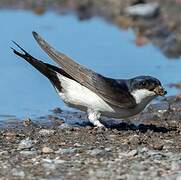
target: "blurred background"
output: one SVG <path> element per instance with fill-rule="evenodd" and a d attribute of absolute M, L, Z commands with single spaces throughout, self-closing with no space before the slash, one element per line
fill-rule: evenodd
<path fill-rule="evenodd" d="M 49 63 L 54 64 L 51 60 L 39 47 L 33 38 L 31 32 L 36 31 L 48 41 L 52 46 L 76 60 L 80 63 L 106 76 L 110 76 L 114 78 L 130 78 L 139 75 L 150 75 L 159 78 L 168 91 L 169 96 L 177 95 L 180 93 L 181 83 L 181 24 L 180 18 L 181 0 L 165 0 L 164 3 L 160 0 L 146 2 L 142 0 L 135 1 L 131 0 L 63 0 L 41 0 L 37 1 L 33 0 L 0 0 L 0 20 L 1 24 L 0 33 L 0 100 L 0 117 L 12 115 L 20 118 L 28 116 L 34 116 L 48 113 L 48 111 L 56 107 L 63 109 L 68 109 L 60 100 L 48 80 L 27 63 L 14 55 L 10 47 L 14 47 L 12 40 L 16 41 L 31 54 L 35 57 Z"/>

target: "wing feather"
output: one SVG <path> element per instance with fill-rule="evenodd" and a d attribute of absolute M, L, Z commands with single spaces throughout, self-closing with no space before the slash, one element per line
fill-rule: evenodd
<path fill-rule="evenodd" d="M 81 65 L 76 62 L 64 54 L 60 52 L 57 51 L 52 47 L 42 38 L 35 32 L 33 32 L 33 35 L 35 39 L 43 50 L 68 74 L 72 77 L 78 82 L 82 85 L 86 87 L 97 94 L 102 98 L 108 103 L 115 106 L 119 106 L 121 108 L 133 108 L 136 104 L 136 103 L 133 97 L 129 92 L 124 80 L 121 81 L 105 77 Z"/>

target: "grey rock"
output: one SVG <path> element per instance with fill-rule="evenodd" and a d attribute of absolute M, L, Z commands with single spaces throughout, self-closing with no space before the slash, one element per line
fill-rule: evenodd
<path fill-rule="evenodd" d="M 180 163 L 177 161 L 173 161 L 171 164 L 171 170 L 176 171 L 181 170 L 181 161 Z"/>
<path fill-rule="evenodd" d="M 54 153 L 54 150 L 48 147 L 43 147 L 42 150 L 42 152 L 46 154 L 53 153 Z"/>
<path fill-rule="evenodd" d="M 165 156 L 165 155 L 157 151 L 148 150 L 150 151 L 147 152 L 148 156 L 154 157 L 161 156 L 161 157 L 164 156 Z"/>
<path fill-rule="evenodd" d="M 138 154 L 138 150 L 134 149 L 136 150 L 133 150 L 127 153 L 127 156 L 136 156 Z"/>
<path fill-rule="evenodd" d="M 177 180 L 181 180 L 181 174 L 177 176 L 176 179 Z"/>
<path fill-rule="evenodd" d="M 65 123 L 61 124 L 58 128 L 59 128 L 63 130 L 72 130 L 73 128 L 73 126 Z"/>
<path fill-rule="evenodd" d="M 37 153 L 37 151 L 33 151 L 23 150 L 24 151 L 20 151 L 20 154 L 27 156 L 36 155 Z"/>
<path fill-rule="evenodd" d="M 53 130 L 43 129 L 42 128 L 39 132 L 40 135 L 45 136 L 50 136 L 54 134 L 56 132 Z"/>
<path fill-rule="evenodd" d="M 8 151 L 0 151 L 0 156 L 3 155 L 8 155 Z"/>
<path fill-rule="evenodd" d="M 45 158 L 41 160 L 43 161 L 41 162 L 46 163 L 53 163 L 53 160 L 48 158 Z"/>
<path fill-rule="evenodd" d="M 56 169 L 56 165 L 53 163 L 43 163 L 42 165 L 45 169 L 46 173 L 48 170 L 52 170 L 51 171 Z"/>
<path fill-rule="evenodd" d="M 102 150 L 96 148 L 96 149 L 86 151 L 88 152 L 86 153 L 92 156 L 100 155 L 103 151 L 104 150 Z"/>
<path fill-rule="evenodd" d="M 21 178 L 25 177 L 25 174 L 23 170 L 19 170 L 15 168 L 14 169 L 13 168 L 11 172 L 13 176 L 14 176 L 23 177 Z"/>
<path fill-rule="evenodd" d="M 55 159 L 54 162 L 56 164 L 63 164 L 67 161 L 59 159 Z"/>
<path fill-rule="evenodd" d="M 146 153 L 150 150 L 146 147 L 144 147 L 138 150 L 140 151 L 138 152 L 142 153 Z"/>
<path fill-rule="evenodd" d="M 73 153 L 77 151 L 77 148 L 69 147 L 71 148 L 65 148 L 67 149 L 61 148 L 58 150 L 54 152 L 57 154 L 69 154 Z"/>
<path fill-rule="evenodd" d="M 154 17 L 157 13 L 158 14 L 160 7 L 158 3 L 154 2 L 152 3 L 150 3 L 138 4 L 126 7 L 124 11 L 125 13 L 126 14 L 130 16 L 136 16 L 146 18 L 150 17 Z"/>
<path fill-rule="evenodd" d="M 19 143 L 18 148 L 18 150 L 29 149 L 33 147 L 32 140 L 31 140 L 28 138 L 27 138 L 23 140 Z"/>

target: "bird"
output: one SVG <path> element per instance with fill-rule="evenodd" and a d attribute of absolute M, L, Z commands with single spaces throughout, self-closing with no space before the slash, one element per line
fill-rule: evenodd
<path fill-rule="evenodd" d="M 56 50 L 50 45 L 37 33 L 33 31 L 33 36 L 39 45 L 49 56 L 57 65 L 56 66 L 46 63 L 41 60 L 37 59 L 31 55 L 19 45 L 13 41 L 16 46 L 20 49 L 19 51 L 12 47 L 14 53 L 29 63 L 41 73 L 48 78 L 57 93 L 62 100 L 66 104 L 70 107 L 75 108 L 87 112 L 87 116 L 89 120 L 95 128 L 106 128 L 101 122 L 101 116 L 112 118 L 120 119 L 124 118 L 128 118 L 137 114 L 144 110 L 147 105 L 154 99 L 158 96 L 163 96 L 167 93 L 161 83 L 158 79 L 151 76 L 146 75 L 138 76 L 128 79 L 114 79 L 100 74 L 78 63 L 66 55 Z"/>

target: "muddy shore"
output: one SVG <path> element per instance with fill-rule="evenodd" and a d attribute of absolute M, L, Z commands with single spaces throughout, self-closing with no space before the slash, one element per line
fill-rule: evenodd
<path fill-rule="evenodd" d="M 167 179 L 172 180 L 181 178 L 181 99 L 179 95 L 176 97 L 170 97 L 159 103 L 150 105 L 144 112 L 131 119 L 122 121 L 103 118 L 103 122 L 106 126 L 108 130 L 102 130 L 94 129 L 88 122 L 84 113 L 78 112 L 66 112 L 56 108 L 52 111 L 51 115 L 34 119 L 18 120 L 9 120 L 1 126 L 0 137 L 0 171 L 1 179 L 151 179 Z"/>

